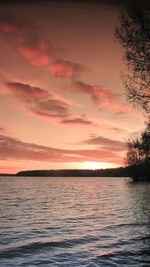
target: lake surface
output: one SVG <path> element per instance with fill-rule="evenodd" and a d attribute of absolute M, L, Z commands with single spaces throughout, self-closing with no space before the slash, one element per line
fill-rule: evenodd
<path fill-rule="evenodd" d="M 150 258 L 149 254 L 150 248 L 150 184 L 146 183 L 130 183 L 127 178 L 93 178 L 89 177 L 83 178 L 59 178 L 15 177 L 0 177 L 0 243 L 0 267 L 26 266 L 29 267 L 36 266 L 51 267 L 60 266 L 85 266 L 89 267 L 134 266 L 139 267 L 150 266 Z"/>

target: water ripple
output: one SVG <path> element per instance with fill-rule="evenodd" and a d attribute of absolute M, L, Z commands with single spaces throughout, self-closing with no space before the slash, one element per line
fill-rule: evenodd
<path fill-rule="evenodd" d="M 142 183 L 140 188 L 138 184 L 130 184 L 125 179 L 105 178 L 46 178 L 36 178 L 26 177 L 26 179 L 19 178 L 1 177 L 0 180 L 0 198 L 1 196 L 0 209 L 1 240 L 0 249 L 0 267 L 7 267 L 21 266 L 64 267 L 80 266 L 93 267 L 97 266 L 104 267 L 110 266 L 123 267 L 134 266 L 139 267 L 150 266 L 150 258 L 149 254 L 150 244 L 150 208 L 149 204 L 150 198 L 150 185 Z"/>

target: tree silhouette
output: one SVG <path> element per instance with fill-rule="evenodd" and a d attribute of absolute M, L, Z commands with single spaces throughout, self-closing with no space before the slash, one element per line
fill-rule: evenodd
<path fill-rule="evenodd" d="M 135 7 L 133 8 L 128 8 L 121 11 L 120 18 L 120 24 L 117 28 L 115 34 L 117 38 L 122 46 L 124 50 L 124 59 L 126 63 L 128 69 L 128 73 L 122 74 L 122 78 L 125 86 L 128 102 L 141 107 L 148 113 L 150 112 L 150 16 L 149 12 L 141 8 Z"/>
<path fill-rule="evenodd" d="M 150 163 L 150 121 L 146 123 L 148 124 L 147 125 L 145 131 L 142 132 L 141 137 L 141 148 L 143 159 L 145 162 Z"/>
<path fill-rule="evenodd" d="M 139 178 L 145 177 L 149 179 L 150 179 L 150 122 L 149 120 L 146 124 L 146 128 L 136 136 L 128 138 L 127 143 L 128 152 L 127 153 L 127 164 L 134 167 L 132 170 L 132 175 L 133 177 L 136 176 L 136 179 Z"/>

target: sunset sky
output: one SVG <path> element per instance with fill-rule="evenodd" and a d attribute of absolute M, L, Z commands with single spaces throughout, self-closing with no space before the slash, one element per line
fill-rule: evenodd
<path fill-rule="evenodd" d="M 40 2 L 29 4 L 16 2 L 16 4 L 1 4 L 0 9 L 0 173 L 15 173 L 21 170 L 46 169 L 75 169 L 91 169 L 123 166 L 126 151 L 125 140 L 129 136 L 144 127 L 144 119 L 143 115 L 126 102 L 124 87 L 119 73 L 126 68 L 122 60 L 123 50 L 113 34 L 119 22 L 119 7 L 115 6 L 84 3 L 53 3 L 49 4 Z"/>

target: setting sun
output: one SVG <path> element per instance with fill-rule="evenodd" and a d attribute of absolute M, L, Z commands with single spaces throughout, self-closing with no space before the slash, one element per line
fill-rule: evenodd
<path fill-rule="evenodd" d="M 96 169 L 111 168 L 116 167 L 115 164 L 111 164 L 107 163 L 99 162 L 86 161 L 85 163 L 84 161 L 84 165 L 86 169 L 96 170 Z"/>
<path fill-rule="evenodd" d="M 102 166 L 100 162 L 85 162 L 86 168 L 89 169 L 95 170 L 96 169 L 100 169 Z"/>

